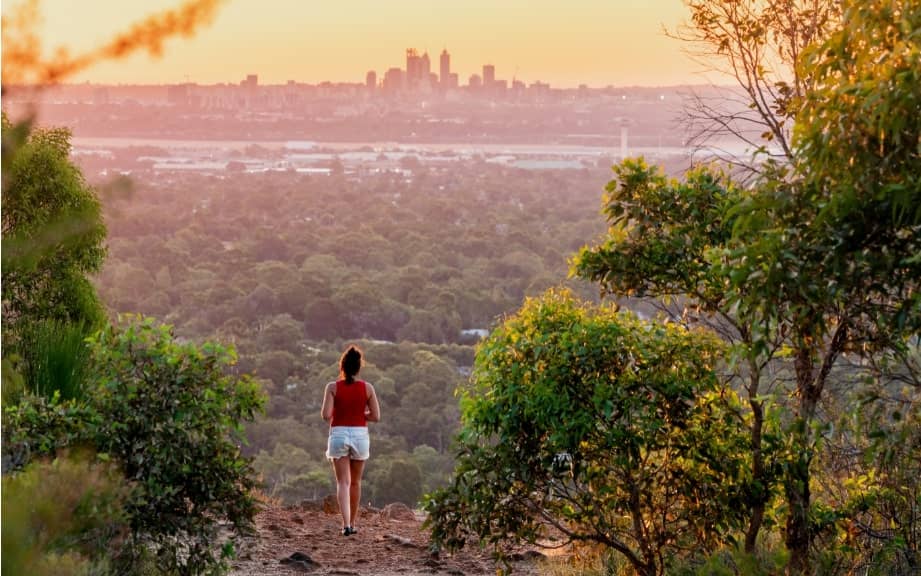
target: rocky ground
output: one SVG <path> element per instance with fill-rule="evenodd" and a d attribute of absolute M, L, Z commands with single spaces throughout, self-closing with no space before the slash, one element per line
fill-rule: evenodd
<path fill-rule="evenodd" d="M 269 506 L 256 517 L 257 535 L 243 544 L 231 572 L 232 576 L 256 575 L 266 576 L 306 574 L 354 576 L 359 575 L 410 576 L 434 574 L 465 576 L 496 574 L 498 567 L 487 551 L 474 547 L 452 555 L 433 553 L 427 533 L 422 528 L 422 516 L 403 505 L 393 504 L 381 510 L 365 509 L 358 523 L 358 533 L 347 537 L 340 534 L 340 519 L 332 501 L 324 507 L 322 502 L 305 502 L 302 506 L 289 507 Z M 513 555 L 512 569 L 515 574 L 536 575 L 540 573 L 543 554 L 533 549 L 521 549 Z"/>

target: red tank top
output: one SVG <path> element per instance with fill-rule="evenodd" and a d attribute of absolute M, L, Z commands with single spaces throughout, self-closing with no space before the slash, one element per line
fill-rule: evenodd
<path fill-rule="evenodd" d="M 350 384 L 342 380 L 336 382 L 333 406 L 333 413 L 330 426 L 367 426 L 365 412 L 367 404 L 367 394 L 365 382 L 360 380 L 355 381 Z"/>

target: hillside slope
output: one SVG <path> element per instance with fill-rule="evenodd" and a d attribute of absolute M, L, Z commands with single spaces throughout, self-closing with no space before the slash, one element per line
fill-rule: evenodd
<path fill-rule="evenodd" d="M 473 547 L 453 555 L 431 554 L 428 534 L 421 528 L 422 518 L 402 505 L 391 505 L 381 511 L 365 508 L 358 524 L 359 533 L 348 537 L 339 534 L 339 515 L 312 503 L 301 506 L 265 508 L 256 518 L 257 535 L 244 543 L 230 573 L 234 576 L 284 576 L 304 574 L 355 576 L 359 575 L 410 576 L 425 574 L 448 574 L 457 576 L 494 575 L 497 568 L 488 551 Z M 514 556 L 513 569 L 516 574 L 538 574 L 541 554 L 533 550 L 521 550 Z"/>

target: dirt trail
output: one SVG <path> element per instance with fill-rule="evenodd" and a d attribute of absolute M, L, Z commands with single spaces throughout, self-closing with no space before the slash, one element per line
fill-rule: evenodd
<path fill-rule="evenodd" d="M 339 515 L 323 511 L 321 506 L 297 507 L 268 507 L 256 517 L 257 536 L 244 543 L 230 573 L 234 576 L 287 576 L 305 574 L 350 576 L 378 575 L 383 576 L 409 576 L 436 574 L 459 576 L 495 575 L 497 567 L 487 551 L 472 547 L 452 556 L 431 553 L 428 535 L 421 527 L 422 519 L 404 507 L 394 506 L 382 511 L 364 511 L 358 523 L 359 534 L 346 537 L 340 534 Z M 538 575 L 540 554 L 532 550 L 521 550 L 513 564 L 514 574 Z"/>

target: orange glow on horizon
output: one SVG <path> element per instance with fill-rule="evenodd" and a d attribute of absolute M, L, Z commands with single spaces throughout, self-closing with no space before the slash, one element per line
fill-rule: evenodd
<path fill-rule="evenodd" d="M 375 70 L 380 78 L 389 67 L 403 67 L 405 50 L 412 47 L 429 53 L 433 71 L 438 71 L 438 55 L 444 47 L 450 52 L 452 69 L 465 85 L 471 73 L 481 74 L 483 64 L 494 64 L 497 79 L 550 82 L 553 86 L 656 85 L 705 82 L 698 66 L 684 55 L 681 43 L 665 36 L 662 28 L 673 29 L 688 18 L 682 0 L 573 0 L 565 4 L 551 0 L 473 0 L 437 2 L 422 0 L 355 0 L 345 3 L 298 0 L 230 0 L 221 5 L 211 24 L 197 31 L 193 37 L 167 40 L 160 59 L 142 53 L 119 61 L 100 63 L 72 78 L 72 82 L 133 83 L 172 83 L 190 81 L 201 83 L 237 82 L 248 74 L 258 74 L 260 83 L 309 82 L 363 82 L 366 71 Z M 39 5 L 43 21 L 38 30 L 47 52 L 64 45 L 72 53 L 92 51 L 152 13 L 177 7 L 180 0 L 154 0 L 142 3 L 117 0 L 43 0 Z M 5 15 L 24 0 L 3 2 Z"/>

